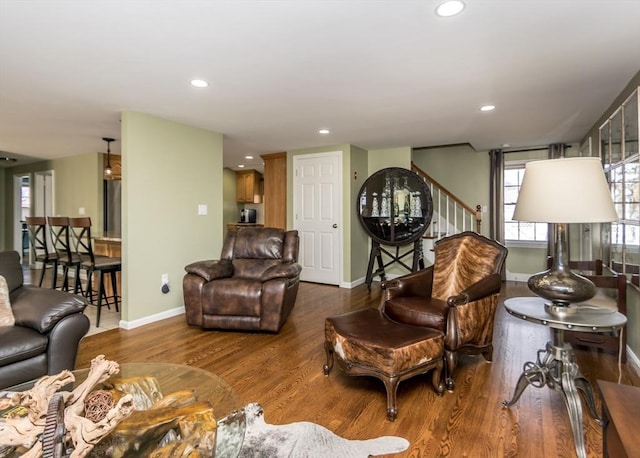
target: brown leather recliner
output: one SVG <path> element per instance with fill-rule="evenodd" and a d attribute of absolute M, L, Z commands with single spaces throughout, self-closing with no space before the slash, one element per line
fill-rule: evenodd
<path fill-rule="evenodd" d="M 278 332 L 284 324 L 294 305 L 298 290 L 301 267 L 297 262 L 299 243 L 298 232 L 273 228 L 249 227 L 227 233 L 223 246 L 220 260 L 195 262 L 184 267 L 187 273 L 183 280 L 183 289 L 187 323 L 205 328 Z"/>

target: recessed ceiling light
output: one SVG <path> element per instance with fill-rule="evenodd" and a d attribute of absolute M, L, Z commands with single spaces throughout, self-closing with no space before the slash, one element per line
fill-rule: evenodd
<path fill-rule="evenodd" d="M 254 156 L 250 155 L 248 155 L 244 157 L 246 158 L 244 159 L 252 160 L 250 159 L 254 159 Z"/>
<path fill-rule="evenodd" d="M 208 87 L 209 84 L 206 81 L 198 79 L 195 79 L 190 81 L 190 84 L 195 87 L 202 88 Z"/>
<path fill-rule="evenodd" d="M 240 164 L 239 166 L 238 164 L 238 168 L 243 168 L 246 166 L 244 164 Z"/>
<path fill-rule="evenodd" d="M 325 135 L 330 133 L 331 132 L 327 129 L 321 129 L 317 132 L 320 134 L 321 134 Z"/>
<path fill-rule="evenodd" d="M 436 9 L 436 15 L 443 17 L 448 17 L 456 15 L 460 13 L 465 8 L 465 4 L 459 0 L 450 0 L 440 4 Z"/>
<path fill-rule="evenodd" d="M 492 111 L 496 108 L 495 107 L 494 105 L 485 105 L 480 108 L 480 110 L 484 112 Z"/>
<path fill-rule="evenodd" d="M 503 146 L 501 147 L 506 148 L 512 146 L 508 143 L 505 143 L 501 145 Z"/>

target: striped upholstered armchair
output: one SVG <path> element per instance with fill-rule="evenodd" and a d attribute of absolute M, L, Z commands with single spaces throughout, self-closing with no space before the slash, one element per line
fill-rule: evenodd
<path fill-rule="evenodd" d="M 394 321 L 437 329 L 445 334 L 445 360 L 446 388 L 451 391 L 454 387 L 453 374 L 457 365 L 458 353 L 481 354 L 491 362 L 493 349 L 492 341 L 494 321 L 502 278 L 502 271 L 508 250 L 499 243 L 473 232 L 465 232 L 439 240 L 435 245 L 435 261 L 433 265 L 423 270 L 383 283 L 383 293 L 380 306 L 384 314 Z"/>

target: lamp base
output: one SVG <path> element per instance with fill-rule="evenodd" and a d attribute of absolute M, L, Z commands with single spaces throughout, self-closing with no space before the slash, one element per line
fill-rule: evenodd
<path fill-rule="evenodd" d="M 573 315 L 577 312 L 579 308 L 575 304 L 565 303 L 549 302 L 544 305 L 546 312 L 553 316 L 557 318 L 564 318 Z"/>
<path fill-rule="evenodd" d="M 550 269 L 546 271 L 536 274 L 529 278 L 528 285 L 531 291 L 537 295 L 549 300 L 550 303 L 545 304 L 545 310 L 549 313 L 557 317 L 562 317 L 570 315 L 576 312 L 577 308 L 571 304 L 589 300 L 595 295 L 596 291 L 595 285 L 591 281 L 584 277 L 574 273 L 567 269 L 557 270 Z"/>

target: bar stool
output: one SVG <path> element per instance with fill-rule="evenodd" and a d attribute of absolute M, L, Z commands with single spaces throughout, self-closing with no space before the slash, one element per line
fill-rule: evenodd
<path fill-rule="evenodd" d="M 116 311 L 119 311 L 116 273 L 121 271 L 121 257 L 112 257 L 95 254 L 92 247 L 91 226 L 91 219 L 88 217 L 80 217 L 78 218 L 70 218 L 69 223 L 74 240 L 76 253 L 81 259 L 81 267 L 87 271 L 87 276 L 86 297 L 94 304 L 93 295 L 92 279 L 95 272 L 99 273 L 98 277 L 97 298 L 97 311 L 96 326 L 98 328 L 100 321 L 103 296 L 109 309 L 109 302 L 104 285 L 104 277 L 106 273 L 110 274 L 113 293 L 113 298 Z M 79 276 L 75 280 L 79 283 Z"/>
<path fill-rule="evenodd" d="M 26 217 L 25 220 L 27 225 L 31 252 L 33 261 L 42 263 L 42 268 L 38 286 L 42 286 L 46 270 L 49 265 L 53 265 L 52 284 L 52 289 L 56 289 L 57 281 L 58 259 L 58 253 L 51 249 L 47 240 L 46 221 L 46 217 Z"/>
<path fill-rule="evenodd" d="M 75 271 L 75 278 L 78 279 L 80 272 L 80 257 L 73 252 L 71 247 L 69 231 L 69 217 L 48 217 L 47 221 L 50 229 L 52 245 L 58 256 L 58 264 L 63 267 L 63 281 L 61 287 L 62 290 L 69 291 L 69 271 L 72 267 Z M 74 293 L 78 293 L 77 288 L 78 284 L 77 281 L 74 289 Z"/>

